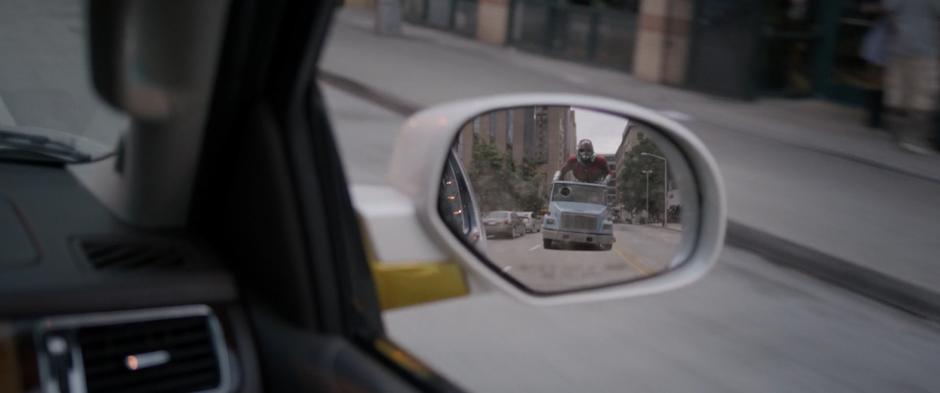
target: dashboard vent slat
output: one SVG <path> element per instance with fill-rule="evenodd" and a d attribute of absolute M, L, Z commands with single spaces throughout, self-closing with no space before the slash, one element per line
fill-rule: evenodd
<path fill-rule="evenodd" d="M 88 393 L 127 392 L 187 392 L 207 390 L 219 387 L 221 379 L 220 358 L 215 345 L 209 319 L 203 315 L 168 319 L 77 328 L 76 338 L 80 348 Z M 128 356 L 157 353 L 168 354 L 167 361 L 133 370 L 127 366 Z"/>
<path fill-rule="evenodd" d="M 150 269 L 173 268 L 187 265 L 192 255 L 184 246 L 161 240 L 139 239 L 116 236 L 114 237 L 103 236 L 79 239 L 78 245 L 85 258 L 95 270 L 127 270 Z"/>

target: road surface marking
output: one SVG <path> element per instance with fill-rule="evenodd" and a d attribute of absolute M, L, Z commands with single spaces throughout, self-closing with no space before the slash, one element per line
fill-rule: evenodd
<path fill-rule="evenodd" d="M 543 246 L 540 244 L 538 244 L 534 246 L 530 248 L 529 247 L 529 251 L 533 251 Z"/>
<path fill-rule="evenodd" d="M 616 248 L 613 248 L 613 251 L 625 261 L 633 268 L 643 275 L 645 276 L 651 274 L 647 270 L 640 265 L 637 261 L 633 260 L 633 258 L 629 258 L 622 253 Z"/>

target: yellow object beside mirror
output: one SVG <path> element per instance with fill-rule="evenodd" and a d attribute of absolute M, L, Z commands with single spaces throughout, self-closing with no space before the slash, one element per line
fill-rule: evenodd
<path fill-rule="evenodd" d="M 449 261 L 408 262 L 396 261 L 380 261 L 376 256 L 370 237 L 363 230 L 362 237 L 381 310 L 385 310 L 409 306 L 467 295 L 471 292 L 462 268 L 457 262 Z"/>

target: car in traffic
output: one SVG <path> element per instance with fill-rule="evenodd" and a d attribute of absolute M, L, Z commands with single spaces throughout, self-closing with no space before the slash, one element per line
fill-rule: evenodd
<path fill-rule="evenodd" d="M 548 249 L 555 249 L 567 245 L 593 246 L 607 250 L 611 249 L 615 239 L 612 228 L 611 213 L 606 201 L 608 189 L 607 185 L 566 181 L 555 181 L 553 185 L 549 205 L 549 214 L 544 217 L 542 228 L 543 248 Z"/>
<path fill-rule="evenodd" d="M 522 217 L 514 212 L 505 210 L 498 210 L 487 213 L 483 218 L 485 233 L 489 236 L 507 236 L 513 239 L 522 236 L 526 233 L 526 226 Z"/>
<path fill-rule="evenodd" d="M 540 232 L 541 228 L 541 218 L 534 216 L 534 213 L 526 211 L 527 212 L 518 212 L 517 214 L 521 216 L 525 225 L 525 233 L 535 233 Z"/>

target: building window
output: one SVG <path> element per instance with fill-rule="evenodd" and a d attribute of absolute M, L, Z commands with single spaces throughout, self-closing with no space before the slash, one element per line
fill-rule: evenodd
<path fill-rule="evenodd" d="M 496 117 L 496 112 L 491 112 L 488 116 L 488 134 L 490 143 L 495 143 L 496 123 L 495 121 Z"/>
<path fill-rule="evenodd" d="M 514 127 L 513 120 L 514 116 L 513 110 L 509 110 L 506 117 L 507 121 L 506 125 L 507 139 L 506 137 L 507 143 L 507 151 L 511 152 L 514 141 Z"/>

